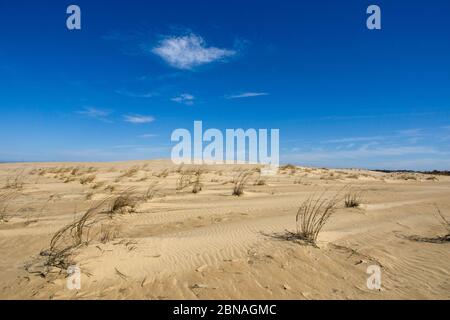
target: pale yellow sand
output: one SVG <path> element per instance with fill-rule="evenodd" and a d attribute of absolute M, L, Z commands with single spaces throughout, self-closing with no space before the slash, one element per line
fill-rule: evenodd
<path fill-rule="evenodd" d="M 0 165 L 0 187 L 7 185 L 15 194 L 8 204 L 6 221 L 0 222 L 0 298 L 67 299 L 301 299 L 450 299 L 450 243 L 437 244 L 410 240 L 410 236 L 435 237 L 446 233 L 433 213 L 437 204 L 445 216 L 450 217 L 450 177 L 416 174 L 388 174 L 359 170 L 335 170 L 303 168 L 281 170 L 276 176 L 264 177 L 266 185 L 253 185 L 257 175 L 251 180 L 242 197 L 231 196 L 233 178 L 243 166 L 205 166 L 201 180 L 204 190 L 194 195 L 189 188 L 176 191 L 176 182 L 180 175 L 168 160 L 118 163 L 45 163 Z M 39 271 L 40 251 L 47 249 L 54 233 L 96 202 L 129 187 L 136 187 L 136 193 L 144 193 L 148 186 L 157 182 L 157 191 L 153 199 L 139 203 L 134 213 L 115 214 L 108 222 L 116 228 L 116 238 L 104 244 L 95 239 L 73 252 L 73 260 L 82 268 L 81 290 L 66 289 L 65 273 L 55 269 L 44 277 L 28 271 Z M 313 194 L 327 189 L 329 195 L 346 185 L 364 190 L 362 205 L 358 208 L 339 208 L 320 235 L 317 248 L 274 238 L 273 234 L 295 229 L 295 214 L 300 203 Z M 369 290 L 366 285 L 368 265 L 380 265 L 382 272 L 382 290 Z M 95 176 L 93 181 L 81 184 L 80 179 Z M 119 177 L 134 167 L 127 176 Z"/>

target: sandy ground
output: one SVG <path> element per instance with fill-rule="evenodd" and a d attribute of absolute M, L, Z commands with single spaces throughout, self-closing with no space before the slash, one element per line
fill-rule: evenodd
<path fill-rule="evenodd" d="M 253 173 L 241 197 L 232 195 L 233 181 L 241 171 L 251 166 L 205 166 L 200 177 L 201 191 L 193 194 L 191 185 L 177 190 L 181 175 L 193 168 L 173 166 L 168 160 L 117 163 L 58 163 L 0 164 L 0 216 L 0 299 L 450 299 L 450 243 L 435 243 L 416 239 L 443 236 L 446 232 L 434 213 L 436 203 L 446 217 L 450 216 L 450 177 L 415 174 L 389 174 L 359 170 L 333 170 L 298 167 L 281 169 L 276 175 L 263 177 Z M 84 231 L 82 244 L 70 250 L 67 260 L 81 269 L 81 290 L 68 290 L 66 270 L 46 266 L 51 239 L 58 230 L 76 221 L 90 208 L 106 199 L 105 205 L 126 191 L 139 201 L 114 214 L 97 213 Z M 296 229 L 295 215 L 302 201 L 325 190 L 325 196 L 331 195 L 345 187 L 362 192 L 361 206 L 347 209 L 342 203 L 319 235 L 317 247 L 283 239 L 279 235 Z M 368 278 L 367 267 L 377 264 L 381 269 L 381 290 L 369 290 L 366 284 Z M 66 233 L 62 246 L 73 241 Z"/>

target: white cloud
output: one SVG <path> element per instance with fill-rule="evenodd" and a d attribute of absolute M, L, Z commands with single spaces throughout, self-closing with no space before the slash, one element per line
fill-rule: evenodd
<path fill-rule="evenodd" d="M 111 114 L 111 112 L 107 110 L 103 110 L 92 107 L 87 107 L 83 109 L 85 110 L 76 111 L 76 113 L 87 117 L 92 118 L 106 122 L 112 122 L 106 118 Z"/>
<path fill-rule="evenodd" d="M 131 92 L 126 90 L 116 90 L 115 92 L 118 94 L 134 98 L 150 98 L 155 96 L 156 94 L 152 92 L 140 93 Z"/>
<path fill-rule="evenodd" d="M 187 105 L 193 105 L 194 103 L 195 98 L 193 95 L 189 94 L 182 94 L 178 96 L 171 99 L 171 100 L 175 102 L 180 103 Z"/>
<path fill-rule="evenodd" d="M 391 138 L 388 136 L 362 136 L 360 137 L 352 137 L 336 139 L 333 139 L 322 141 L 322 143 L 342 143 L 359 142 L 372 141 L 376 141 L 388 138 Z"/>
<path fill-rule="evenodd" d="M 207 47 L 202 37 L 191 33 L 190 35 L 177 37 L 175 36 L 169 37 L 161 41 L 157 47 L 153 48 L 152 52 L 160 57 L 173 67 L 180 69 L 189 69 L 216 61 L 235 55 L 237 51 L 212 47 Z"/>
<path fill-rule="evenodd" d="M 141 124 L 153 122 L 155 120 L 152 116 L 134 115 L 125 115 L 124 118 L 125 121 L 130 123 L 137 124 Z"/>
<path fill-rule="evenodd" d="M 155 134 L 142 134 L 137 137 L 146 139 L 148 138 L 157 137 L 157 135 Z"/>
<path fill-rule="evenodd" d="M 244 93 L 243 93 L 235 95 L 231 95 L 226 97 L 227 99 L 231 99 L 246 98 L 251 97 L 264 96 L 268 95 L 268 93 L 262 92 L 246 92 Z"/>

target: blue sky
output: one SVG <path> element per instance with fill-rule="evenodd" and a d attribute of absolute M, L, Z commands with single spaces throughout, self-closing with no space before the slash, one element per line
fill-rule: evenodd
<path fill-rule="evenodd" d="M 202 120 L 204 128 L 280 128 L 280 161 L 314 166 L 401 169 L 450 169 L 450 2 L 444 0 L 420 1 L 220 1 L 84 1 L 16 1 L 0 2 L 0 134 L 1 138 L 0 161 L 107 161 L 156 158 L 168 158 L 173 144 L 169 135 L 176 128 L 192 128 L 194 120 Z M 70 31 L 66 28 L 66 7 L 71 4 L 79 4 L 82 14 L 82 30 Z M 382 14 L 382 29 L 374 31 L 366 29 L 366 8 L 371 4 L 380 5 Z"/>

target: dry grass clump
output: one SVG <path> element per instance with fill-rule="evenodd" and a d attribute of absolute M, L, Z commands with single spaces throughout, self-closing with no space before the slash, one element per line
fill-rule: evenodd
<path fill-rule="evenodd" d="M 73 264 L 71 257 L 74 251 L 83 245 L 87 245 L 91 240 L 96 239 L 101 242 L 105 243 L 115 238 L 118 233 L 118 227 L 111 223 L 97 225 L 106 218 L 105 213 L 112 215 L 113 213 L 122 212 L 127 208 L 134 207 L 136 203 L 130 192 L 126 191 L 115 197 L 109 197 L 93 205 L 80 216 L 71 223 L 58 230 L 51 239 L 49 249 L 41 252 L 40 255 L 46 257 L 44 265 L 45 269 L 40 272 L 45 275 L 49 267 L 55 267 L 61 269 L 66 269 Z"/>
<path fill-rule="evenodd" d="M 254 170 L 244 170 L 239 173 L 237 177 L 233 180 L 234 185 L 232 195 L 239 196 L 243 195 L 244 194 L 244 190 L 249 180 L 255 172 Z"/>
<path fill-rule="evenodd" d="M 336 193 L 332 198 L 325 197 L 324 192 L 318 197 L 313 196 L 304 201 L 299 208 L 296 217 L 296 232 L 292 235 L 296 238 L 304 241 L 310 244 L 315 245 L 320 232 L 329 219 L 335 211 L 340 200 L 339 193 Z"/>
<path fill-rule="evenodd" d="M 139 169 L 140 168 L 134 167 L 132 168 L 131 168 L 125 171 L 120 177 L 121 178 L 130 178 L 134 176 L 138 173 Z"/>
<path fill-rule="evenodd" d="M 135 212 L 135 208 L 138 203 L 141 199 L 134 194 L 134 189 L 129 189 L 122 192 L 117 196 L 112 199 L 108 213 L 111 216 L 118 213 L 123 214 Z"/>
<path fill-rule="evenodd" d="M 95 189 L 99 189 L 105 185 L 106 183 L 105 181 L 101 181 L 96 183 L 92 186 L 92 189 L 97 190 Z"/>
<path fill-rule="evenodd" d="M 199 173 L 195 175 L 195 179 L 194 179 L 192 192 L 195 193 L 197 193 L 201 191 L 203 186 L 200 180 L 201 173 Z"/>
<path fill-rule="evenodd" d="M 64 183 L 68 183 L 73 182 L 77 179 L 76 178 L 72 176 L 68 176 L 70 177 L 65 177 L 63 181 Z"/>
<path fill-rule="evenodd" d="M 104 191 L 107 191 L 111 193 L 115 191 L 116 187 L 117 186 L 111 185 L 107 185 L 104 189 Z"/>
<path fill-rule="evenodd" d="M 428 237 L 412 236 L 406 237 L 411 240 L 416 241 L 434 243 L 441 244 L 450 242 L 450 222 L 443 214 L 440 209 L 436 204 L 434 213 L 440 223 L 444 228 L 446 230 L 446 234 L 442 236 L 432 237 Z"/>
<path fill-rule="evenodd" d="M 267 181 L 264 179 L 260 177 L 254 182 L 255 187 L 256 186 L 262 186 L 267 184 Z"/>
<path fill-rule="evenodd" d="M 445 235 L 437 238 L 443 242 L 449 242 L 450 240 L 450 222 L 442 213 L 440 209 L 436 204 L 435 207 L 436 209 L 435 214 L 439 221 L 446 231 L 448 233 Z"/>
<path fill-rule="evenodd" d="M 81 177 L 80 179 L 80 183 L 83 185 L 90 183 L 91 183 L 96 179 L 96 175 L 92 174 L 94 175 L 89 175 Z"/>
<path fill-rule="evenodd" d="M 24 179 L 23 172 L 18 174 L 13 177 L 8 177 L 6 181 L 6 183 L 4 187 L 6 189 L 14 189 L 18 190 L 23 188 L 24 183 Z"/>
<path fill-rule="evenodd" d="M 119 226 L 116 225 L 112 223 L 107 223 L 101 225 L 99 240 L 101 243 L 105 244 L 113 240 L 118 237 L 119 233 Z"/>
<path fill-rule="evenodd" d="M 289 173 L 291 175 L 295 174 L 297 169 L 298 168 L 294 165 L 290 164 L 288 164 L 281 166 L 279 169 L 282 173 L 283 174 Z"/>
<path fill-rule="evenodd" d="M 10 200 L 11 200 L 16 196 L 16 192 L 14 191 L 0 191 L 0 222 L 7 222 L 9 221 L 9 217 L 8 210 Z"/>
<path fill-rule="evenodd" d="M 143 199 L 146 201 L 152 200 L 155 196 L 158 190 L 158 183 L 159 182 L 155 181 L 148 187 L 144 195 Z"/>
<path fill-rule="evenodd" d="M 156 174 L 153 175 L 159 178 L 166 178 L 169 174 L 169 170 L 167 169 L 165 169 L 160 172 Z"/>
<path fill-rule="evenodd" d="M 416 181 L 418 180 L 418 176 L 416 174 L 412 173 L 395 173 L 391 175 L 394 178 L 398 180 L 406 180 L 404 181 L 412 180 Z"/>
<path fill-rule="evenodd" d="M 335 172 L 329 172 L 327 175 L 323 176 L 320 177 L 320 180 L 337 180 L 341 178 L 340 174 L 336 174 Z"/>
<path fill-rule="evenodd" d="M 74 250 L 89 242 L 89 232 L 92 227 L 98 220 L 98 215 L 110 199 L 106 199 L 92 206 L 82 215 L 73 222 L 65 226 L 55 233 L 50 242 L 49 249 L 41 252 L 41 256 L 47 257 L 44 266 L 47 267 L 56 267 L 62 269 L 67 269 L 72 263 L 70 257 Z"/>
<path fill-rule="evenodd" d="M 193 186 L 192 191 L 193 193 L 197 193 L 201 191 L 203 186 L 201 182 L 201 177 L 204 171 L 200 168 L 196 168 L 198 169 L 186 170 L 180 172 L 180 177 L 177 179 L 176 184 L 176 190 L 182 190 L 192 185 Z"/>
<path fill-rule="evenodd" d="M 291 164 L 287 164 L 282 166 L 281 165 L 280 170 L 296 170 L 296 166 Z"/>
<path fill-rule="evenodd" d="M 344 203 L 346 208 L 354 208 L 359 207 L 360 203 L 361 205 L 362 197 L 362 191 L 354 191 L 350 190 L 345 196 L 344 199 Z"/>

